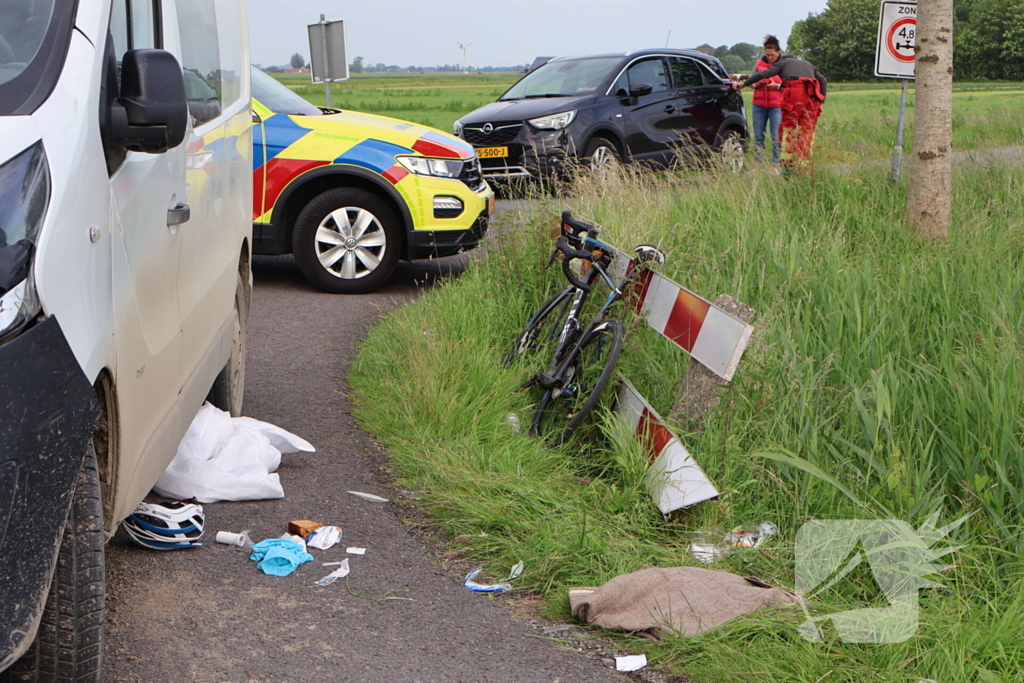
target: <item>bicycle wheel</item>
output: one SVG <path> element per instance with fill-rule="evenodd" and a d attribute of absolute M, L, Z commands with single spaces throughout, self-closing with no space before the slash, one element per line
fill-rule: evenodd
<path fill-rule="evenodd" d="M 568 440 L 574 432 L 597 404 L 603 391 L 609 382 L 622 348 L 622 324 L 616 320 L 608 320 L 597 327 L 570 351 L 572 360 L 565 375 L 561 380 L 558 388 L 546 391 L 540 401 L 532 422 L 530 433 L 549 439 L 551 445 L 556 446 Z"/>
<path fill-rule="evenodd" d="M 573 288 L 567 287 L 557 293 L 546 302 L 542 306 L 518 336 L 507 354 L 505 361 L 506 366 L 510 365 L 520 358 L 530 356 L 541 350 L 547 349 L 556 343 L 564 325 L 572 297 Z"/>

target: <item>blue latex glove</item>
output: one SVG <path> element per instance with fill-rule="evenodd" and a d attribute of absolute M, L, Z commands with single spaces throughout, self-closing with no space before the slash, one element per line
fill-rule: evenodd
<path fill-rule="evenodd" d="M 286 576 L 292 573 L 300 565 L 314 559 L 299 543 L 285 539 L 268 539 L 254 545 L 250 559 L 258 562 L 257 568 L 269 575 Z"/>

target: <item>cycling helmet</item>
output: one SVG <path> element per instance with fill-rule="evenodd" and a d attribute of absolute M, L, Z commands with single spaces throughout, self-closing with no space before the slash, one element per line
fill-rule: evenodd
<path fill-rule="evenodd" d="M 201 545 L 199 541 L 204 531 L 204 515 L 202 506 L 193 503 L 177 502 L 164 505 L 144 503 L 140 504 L 133 513 L 126 518 L 124 525 L 132 540 L 142 547 L 158 550 L 183 549 Z"/>

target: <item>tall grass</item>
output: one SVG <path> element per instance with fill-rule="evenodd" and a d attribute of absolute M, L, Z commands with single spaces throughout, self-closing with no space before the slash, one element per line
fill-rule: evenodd
<path fill-rule="evenodd" d="M 1024 669 L 1024 547 L 1024 451 L 1022 447 L 1024 314 L 1024 172 L 1016 168 L 964 170 L 955 180 L 953 236 L 943 244 L 921 244 L 901 227 L 905 190 L 878 176 L 819 172 L 785 181 L 759 171 L 687 181 L 670 175 L 629 175 L 577 185 L 574 195 L 523 211 L 515 224 L 467 274 L 432 290 L 375 326 L 348 378 L 356 393 L 360 420 L 389 446 L 404 484 L 426 490 L 428 506 L 452 533 L 469 538 L 470 554 L 496 566 L 526 560 L 525 583 L 547 595 L 551 614 L 566 615 L 566 587 L 599 584 L 617 574 L 647 566 L 697 564 L 687 552 L 694 531 L 772 520 L 783 532 L 762 551 L 733 554 L 715 566 L 792 587 L 794 533 L 808 519 L 860 517 L 900 518 L 918 526 L 934 511 L 946 522 L 973 512 L 953 541 L 964 546 L 942 578 L 943 588 L 924 591 L 919 634 L 903 644 L 847 645 L 831 635 L 823 645 L 803 641 L 794 630 L 803 615 L 787 612 L 754 615 L 692 639 L 670 638 L 657 645 L 633 642 L 670 670 L 688 671 L 701 681 L 984 681 L 1015 681 Z M 505 416 L 512 411 L 528 422 L 531 396 L 514 391 L 530 370 L 501 368 L 506 344 L 561 277 L 543 270 L 553 221 L 563 207 L 604 224 L 604 238 L 624 248 L 643 242 L 659 244 L 670 254 L 664 273 L 709 299 L 727 292 L 755 308 L 755 335 L 731 385 L 704 427 L 677 425 L 688 446 L 724 495 L 664 521 L 643 490 L 644 459 L 601 409 L 588 435 L 555 451 L 509 429 Z M 663 415 L 668 413 L 687 363 L 683 354 L 633 320 L 619 367 Z M 870 591 L 869 578 L 855 576 L 816 603 L 822 613 L 859 606 Z"/>

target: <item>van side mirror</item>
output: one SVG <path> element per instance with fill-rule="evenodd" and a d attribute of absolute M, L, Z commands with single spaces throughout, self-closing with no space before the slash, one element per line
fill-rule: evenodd
<path fill-rule="evenodd" d="M 188 109 L 182 67 L 170 52 L 153 49 L 141 49 L 125 52 L 121 64 L 120 96 L 111 104 L 110 119 L 110 132 L 112 141 L 131 151 L 150 153 L 161 153 L 182 143 L 187 129 Z"/>
<path fill-rule="evenodd" d="M 643 97 L 652 93 L 653 89 L 651 85 L 644 83 L 638 83 L 631 85 L 629 91 L 629 96 L 632 98 L 638 98 Z"/>

